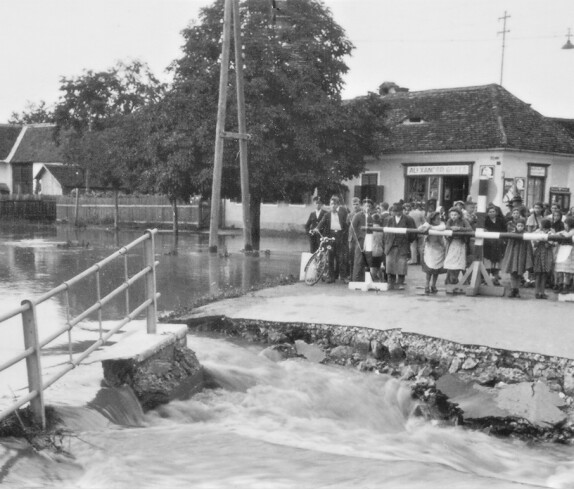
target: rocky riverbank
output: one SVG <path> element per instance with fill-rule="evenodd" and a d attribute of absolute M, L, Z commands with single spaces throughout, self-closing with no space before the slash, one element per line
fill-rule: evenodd
<path fill-rule="evenodd" d="M 574 443 L 574 360 L 563 358 L 477 346 L 463 345 L 445 340 L 412 333 L 405 333 L 398 329 L 382 330 L 358 327 L 300 323 L 290 324 L 256 320 L 232 319 L 220 316 L 187 321 L 191 330 L 214 333 L 269 345 L 262 353 L 276 361 L 296 356 L 312 361 L 358 369 L 369 374 L 387 374 L 410 383 L 413 395 L 422 402 L 415 414 L 447 424 L 481 430 L 496 436 L 510 436 L 528 440 Z"/>

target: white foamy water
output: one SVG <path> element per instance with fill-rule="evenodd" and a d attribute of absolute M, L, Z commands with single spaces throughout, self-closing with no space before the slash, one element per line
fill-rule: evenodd
<path fill-rule="evenodd" d="M 497 439 L 461 428 L 443 427 L 411 417 L 415 405 L 407 385 L 386 376 L 363 373 L 296 360 L 274 363 L 257 354 L 261 348 L 235 345 L 221 339 L 189 337 L 190 347 L 196 351 L 201 362 L 223 388 L 204 391 L 190 399 L 175 401 L 145 415 L 121 412 L 121 405 L 116 408 L 114 418 L 128 424 L 142 423 L 141 427 L 123 427 L 112 424 L 98 414 L 64 409 L 63 414 L 76 428 L 83 427 L 67 446 L 73 458 L 38 455 L 24 449 L 21 443 L 0 445 L 2 487 L 118 488 L 374 488 L 439 488 L 574 487 L 574 452 L 572 448 L 552 445 L 532 447 L 520 442 Z M 123 409 L 133 411 L 128 402 Z"/>

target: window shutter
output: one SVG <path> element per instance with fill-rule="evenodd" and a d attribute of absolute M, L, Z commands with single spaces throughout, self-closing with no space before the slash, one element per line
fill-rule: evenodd
<path fill-rule="evenodd" d="M 380 203 L 384 201 L 384 186 L 380 185 L 381 186 L 377 186 L 376 191 L 377 191 L 376 200 L 379 204 Z"/>

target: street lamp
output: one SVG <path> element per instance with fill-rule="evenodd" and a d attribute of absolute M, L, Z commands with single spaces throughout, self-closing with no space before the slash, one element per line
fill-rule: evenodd
<path fill-rule="evenodd" d="M 567 41 L 562 48 L 563 49 L 574 49 L 574 44 L 570 41 L 571 35 L 572 37 L 571 30 L 569 27 L 567 37 Z"/>

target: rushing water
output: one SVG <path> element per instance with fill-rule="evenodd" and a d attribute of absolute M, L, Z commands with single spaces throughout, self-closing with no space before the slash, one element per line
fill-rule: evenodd
<path fill-rule="evenodd" d="M 261 347 L 190 335 L 187 342 L 218 386 L 143 414 L 128 391 L 101 391 L 87 406 L 61 407 L 59 412 L 76 434 L 65 439 L 66 454 L 36 453 L 22 441 L 4 440 L 0 445 L 0 483 L 2 487 L 115 488 L 380 488 L 439 488 L 574 487 L 574 449 L 553 445 L 531 447 L 521 442 L 497 439 L 478 432 L 443 426 L 411 416 L 416 407 L 407 385 L 389 377 L 316 364 L 296 359 L 275 363 L 258 354 Z M 185 303 L 191 297 L 230 283 L 249 286 L 243 273 L 249 267 L 251 279 L 265 280 L 279 273 L 298 273 L 299 252 L 305 248 L 305 241 L 269 240 L 266 244 L 271 251 L 268 257 L 248 261 L 236 251 L 242 246 L 237 237 L 225 240 L 230 257 L 210 257 L 205 252 L 206 243 L 196 236 L 180 238 L 177 255 L 170 252 L 174 245 L 170 235 L 158 237 L 158 282 L 166 310 Z M 64 229 L 49 237 L 38 230 L 38 235 L 5 235 L 0 250 L 7 259 L 2 266 L 2 308 L 19 296 L 41 293 L 78 272 L 76 265 L 88 266 L 115 250 L 117 237 L 92 231 L 89 248 L 61 248 L 55 242 L 87 239 L 87 234 L 65 238 Z M 63 304 L 55 303 L 49 312 L 55 317 L 62 313 Z M 120 246 L 138 236 L 125 235 Z M 97 376 L 85 379 L 87 383 L 97 382 Z"/>

